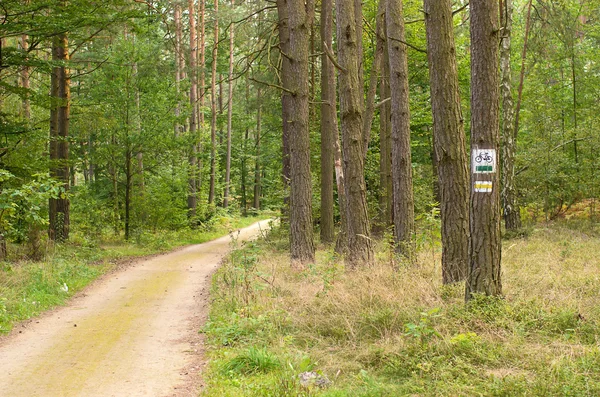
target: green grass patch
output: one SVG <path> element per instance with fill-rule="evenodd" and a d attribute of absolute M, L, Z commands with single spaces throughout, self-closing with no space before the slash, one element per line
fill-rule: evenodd
<path fill-rule="evenodd" d="M 276 231 L 267 238 L 240 248 L 213 277 L 210 320 L 205 328 L 211 364 L 204 376 L 207 384 L 204 396 L 498 396 L 600 396 L 600 299 L 598 295 L 598 275 L 600 271 L 600 236 L 585 232 L 576 232 L 559 224 L 532 230 L 526 238 L 505 240 L 503 250 L 503 282 L 505 295 L 500 298 L 479 297 L 464 305 L 464 284 L 445 286 L 441 285 L 440 250 L 438 245 L 424 246 L 415 265 L 394 263 L 384 243 L 379 244 L 378 263 L 371 268 L 345 272 L 342 261 L 328 250 L 318 250 L 316 263 L 303 270 L 290 268 L 284 233 Z M 300 384 L 299 375 L 306 371 L 315 371 L 332 382 L 326 387 Z M 256 370 L 267 362 L 275 363 L 267 370 Z"/>

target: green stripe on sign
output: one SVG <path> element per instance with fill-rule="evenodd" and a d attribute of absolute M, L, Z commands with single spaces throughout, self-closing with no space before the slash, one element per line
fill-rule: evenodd
<path fill-rule="evenodd" d="M 487 171 L 489 172 L 493 171 L 493 166 L 489 165 L 482 165 L 480 166 L 476 166 L 476 171 L 483 172 Z"/>

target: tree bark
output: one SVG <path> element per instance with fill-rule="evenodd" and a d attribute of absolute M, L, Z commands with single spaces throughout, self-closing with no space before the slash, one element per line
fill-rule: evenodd
<path fill-rule="evenodd" d="M 176 120 L 174 128 L 175 136 L 178 137 L 182 131 L 179 118 L 181 114 L 180 91 L 181 81 L 183 78 L 183 66 L 181 61 L 182 57 L 182 31 L 181 10 L 181 6 L 178 1 L 175 5 L 174 13 L 175 35 L 175 45 L 176 67 L 176 90 L 178 101 L 176 105 L 175 112 Z"/>
<path fill-rule="evenodd" d="M 253 207 L 258 210 L 260 209 L 261 187 L 261 169 L 260 165 L 261 147 L 262 114 L 262 108 L 261 104 L 262 98 L 262 93 L 260 85 L 257 89 L 257 109 L 256 122 L 255 145 L 255 164 L 254 179 L 253 202 Z"/>
<path fill-rule="evenodd" d="M 211 90 L 211 138 L 210 171 L 209 194 L 208 201 L 209 205 L 214 204 L 215 198 L 216 168 L 216 150 L 217 144 L 216 140 L 217 120 L 217 98 L 216 89 L 217 67 L 218 46 L 219 36 L 218 9 L 219 0 L 214 0 L 214 42 L 212 52 Z"/>
<path fill-rule="evenodd" d="M 381 228 L 386 229 L 393 223 L 392 216 L 392 198 L 393 194 L 392 177 L 392 159 L 391 148 L 392 144 L 391 133 L 391 102 L 389 100 L 380 107 L 380 162 L 379 166 L 380 180 L 379 205 L 379 220 Z M 391 94 L 389 83 L 390 72 L 389 71 L 389 62 L 387 46 L 387 41 L 384 45 L 383 68 L 383 74 L 380 86 L 380 98 L 390 98 Z"/>
<path fill-rule="evenodd" d="M 376 44 L 369 80 L 369 85 L 367 93 L 365 114 L 363 128 L 364 136 L 363 141 L 364 155 L 366 159 L 371 135 L 372 124 L 375 112 L 375 98 L 377 90 L 379 76 L 382 68 L 382 64 L 384 56 L 384 46 L 386 45 L 385 32 L 385 14 L 386 0 L 380 0 L 377 11 L 376 20 Z M 382 97 L 381 100 L 386 99 Z"/>
<path fill-rule="evenodd" d="M 200 9 L 199 12 L 199 63 L 198 67 L 200 72 L 198 87 L 198 120 L 199 136 L 197 153 L 201 154 L 203 151 L 203 140 L 205 117 L 204 113 L 205 97 L 205 74 L 206 58 L 205 15 L 205 1 L 198 1 Z M 201 193 L 203 178 L 203 162 L 202 157 L 200 154 L 197 159 L 197 186 L 196 190 L 198 198 L 197 200 L 201 197 Z"/>
<path fill-rule="evenodd" d="M 188 218 L 193 221 L 196 217 L 197 211 L 197 145 L 199 141 L 197 134 L 198 109 L 197 96 L 198 91 L 197 68 L 197 47 L 195 9 L 194 0 L 188 0 L 189 25 L 190 37 L 190 56 L 189 60 L 190 92 L 190 102 L 191 112 L 189 120 L 190 126 L 190 135 L 192 139 L 192 146 L 190 149 L 188 173 L 188 195 L 187 199 L 188 209 Z"/>
<path fill-rule="evenodd" d="M 337 1 L 336 6 L 338 51 L 338 61 L 343 70 L 339 79 L 341 119 L 343 162 L 343 169 L 347 204 L 348 240 L 348 247 L 347 264 L 350 269 L 359 266 L 370 265 L 373 261 L 374 255 L 370 233 L 369 221 L 366 197 L 366 187 L 364 175 L 363 121 L 364 111 L 364 96 L 360 70 L 362 55 L 357 26 L 357 17 L 354 1 Z"/>
<path fill-rule="evenodd" d="M 434 166 L 437 172 L 440 202 L 442 249 L 442 278 L 444 284 L 457 282 L 466 279 L 468 264 L 469 218 L 469 180 L 464 127 L 460 104 L 460 100 L 451 0 L 424 0 L 430 82 L 433 123 Z"/>
<path fill-rule="evenodd" d="M 284 191 L 282 214 L 282 223 L 287 223 L 289 219 L 289 213 L 290 197 L 289 197 L 291 173 L 290 156 L 290 127 L 287 121 L 291 118 L 290 111 L 290 93 L 284 90 L 281 97 L 282 103 L 282 118 L 283 122 L 282 131 L 282 179 Z M 282 81 L 285 77 L 290 75 L 290 60 L 288 57 L 290 50 L 290 37 L 287 4 L 287 0 L 277 0 L 278 20 L 279 47 L 281 54 L 281 71 Z"/>
<path fill-rule="evenodd" d="M 21 86 L 25 91 L 24 96 L 22 102 L 22 114 L 24 119 L 29 122 L 31 118 L 31 106 L 29 96 L 30 82 L 30 78 L 31 70 L 30 66 L 24 65 L 21 68 Z M 21 47 L 24 52 L 27 52 L 29 47 L 29 36 L 25 34 L 21 36 Z"/>
<path fill-rule="evenodd" d="M 386 12 L 387 41 L 390 71 L 392 142 L 393 215 L 394 225 L 394 238 L 397 252 L 410 258 L 413 254 L 414 212 L 414 207 L 410 137 L 410 121 L 408 75 L 407 46 L 403 43 L 405 39 L 405 33 L 402 0 L 388 0 Z"/>
<path fill-rule="evenodd" d="M 228 113 L 227 136 L 226 172 L 225 177 L 225 186 L 223 206 L 224 208 L 228 208 L 229 202 L 230 184 L 231 166 L 231 155 L 232 133 L 233 98 L 233 83 L 234 61 L 234 27 L 233 20 L 229 27 L 229 37 L 230 41 L 229 50 L 229 64 L 228 87 Z M 232 10 L 235 6 L 235 0 L 231 0 Z"/>
<path fill-rule="evenodd" d="M 69 167 L 69 143 L 68 139 L 70 110 L 70 80 L 68 70 L 64 63 L 69 60 L 67 33 L 61 33 L 54 37 L 52 48 L 52 60 L 57 63 L 52 69 L 51 84 L 51 93 L 53 104 L 51 108 L 50 133 L 50 176 L 62 182 L 63 192 L 59 198 L 49 199 L 49 236 L 52 240 L 59 241 L 67 240 L 69 236 L 70 216 L 70 202 L 68 196 L 70 176 Z"/>
<path fill-rule="evenodd" d="M 333 195 L 334 139 L 335 133 L 333 129 L 337 129 L 337 120 L 335 86 L 335 72 L 333 64 L 324 51 L 321 57 L 321 103 L 320 107 L 321 115 L 321 197 L 320 220 L 320 239 L 322 243 L 330 243 L 334 241 L 334 199 Z M 332 46 L 333 19 L 332 12 L 332 0 L 322 0 L 320 32 L 321 41 L 331 50 Z"/>
<path fill-rule="evenodd" d="M 472 163 L 477 164 L 477 155 L 492 157 L 489 162 L 492 167 L 491 173 L 488 167 L 487 173 L 480 173 L 475 166 L 471 167 L 472 185 L 470 204 L 470 240 L 469 253 L 470 259 L 465 297 L 468 302 L 476 293 L 488 295 L 501 295 L 501 259 L 499 183 L 496 154 L 498 150 L 499 120 L 499 104 L 498 53 L 499 43 L 498 2 L 494 0 L 479 0 L 470 3 L 471 11 L 470 21 L 471 29 L 471 131 Z"/>
<path fill-rule="evenodd" d="M 505 9 L 500 11 L 501 21 L 501 26 L 503 27 L 500 51 L 501 84 L 500 89 L 502 97 L 502 135 L 503 139 L 502 152 L 502 181 L 503 181 L 501 194 L 505 226 L 507 230 L 518 230 L 521 226 L 520 213 L 516 201 L 515 176 L 516 139 L 515 132 L 515 111 L 512 93 L 511 50 L 512 20 L 513 5 L 511 0 L 504 0 L 503 4 Z"/>
<path fill-rule="evenodd" d="M 290 43 L 288 56 L 290 60 L 290 74 L 284 77 L 284 87 L 292 93 L 289 98 L 290 118 L 283 121 L 289 125 L 291 178 L 290 185 L 290 236 L 292 264 L 302 265 L 314 261 L 314 250 L 312 219 L 312 185 L 310 165 L 309 105 L 309 47 L 310 33 L 314 16 L 314 2 L 309 0 L 305 5 L 305 0 L 287 0 L 287 5 Z"/>

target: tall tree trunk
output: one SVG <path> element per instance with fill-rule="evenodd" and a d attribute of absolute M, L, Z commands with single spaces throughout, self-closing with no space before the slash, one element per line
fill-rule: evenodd
<path fill-rule="evenodd" d="M 517 101 L 514 116 L 514 125 L 510 132 L 505 129 L 505 137 L 503 159 L 504 180 L 503 197 L 505 226 L 507 230 L 518 230 L 522 225 L 520 215 L 520 211 L 516 197 L 515 176 L 515 166 L 514 162 L 516 156 L 517 140 L 519 129 L 519 119 L 522 100 L 522 94 L 524 82 L 525 68 L 525 64 L 527 52 L 527 46 L 531 23 L 531 16 L 532 0 L 530 0 L 527 9 L 526 22 L 523 46 L 521 58 L 520 74 L 519 81 Z M 564 130 L 564 116 L 563 118 L 563 132 Z M 511 0 L 504 0 L 508 2 Z"/>
<path fill-rule="evenodd" d="M 437 174 L 440 199 L 442 238 L 442 276 L 444 284 L 457 282 L 466 279 L 468 263 L 469 219 L 469 177 L 467 165 L 466 141 L 461 110 L 457 68 L 451 0 L 424 0 L 429 66 L 433 127 L 434 164 Z"/>
<path fill-rule="evenodd" d="M 407 46 L 403 43 L 405 39 L 405 33 L 402 0 L 388 0 L 386 14 L 387 41 L 390 71 L 392 142 L 393 215 L 396 251 L 410 258 L 413 252 L 414 217 L 414 207 L 410 137 L 410 120 L 407 51 Z"/>
<path fill-rule="evenodd" d="M 181 6 L 179 2 L 176 1 L 174 13 L 175 35 L 176 71 L 176 90 L 178 101 L 175 110 L 175 115 L 177 119 L 174 126 L 175 132 L 175 136 L 178 137 L 182 129 L 179 118 L 181 114 L 181 103 L 179 102 L 181 81 L 183 78 L 183 66 L 181 61 L 182 57 L 182 31 L 181 10 Z"/>
<path fill-rule="evenodd" d="M 198 119 L 199 137 L 197 147 L 197 153 L 199 154 L 197 158 L 197 185 L 196 190 L 198 198 L 197 200 L 201 197 L 201 193 L 203 178 L 203 162 L 202 158 L 203 146 L 202 140 L 203 140 L 205 117 L 204 115 L 205 93 L 205 82 L 206 50 L 205 23 L 205 1 L 198 1 L 200 9 L 199 12 L 199 66 L 200 74 L 198 86 Z"/>
<path fill-rule="evenodd" d="M 290 126 L 287 120 L 291 119 L 290 110 L 290 102 L 291 94 L 284 90 L 281 97 L 282 103 L 282 118 L 283 122 L 282 131 L 282 178 L 284 194 L 281 223 L 287 223 L 289 216 L 290 195 L 289 197 L 291 175 L 290 152 Z M 281 53 L 281 75 L 283 80 L 290 75 L 291 62 L 288 56 L 290 49 L 290 40 L 289 23 L 287 5 L 287 0 L 277 0 L 278 22 L 279 46 Z"/>
<path fill-rule="evenodd" d="M 210 175 L 208 204 L 214 204 L 215 198 L 216 168 L 216 151 L 217 143 L 216 139 L 217 121 L 217 104 L 216 89 L 217 67 L 218 46 L 219 36 L 218 11 L 219 0 L 214 0 L 214 41 L 212 53 L 211 91 L 211 149 L 210 160 L 211 166 Z"/>
<path fill-rule="evenodd" d="M 223 207 L 227 209 L 229 202 L 230 181 L 231 165 L 232 121 L 233 103 L 233 86 L 234 46 L 234 25 L 232 20 L 229 29 L 229 37 L 230 41 L 229 52 L 229 64 L 228 87 L 228 113 L 227 136 L 227 147 L 226 164 L 225 187 Z M 232 9 L 235 6 L 235 0 L 231 0 Z"/>
<path fill-rule="evenodd" d="M 254 180 L 253 203 L 253 207 L 258 210 L 260 209 L 261 187 L 261 169 L 260 165 L 261 147 L 261 138 L 262 116 L 262 108 L 261 103 L 262 99 L 261 92 L 261 88 L 259 85 L 257 88 L 257 110 L 256 121 L 255 144 L 255 165 Z"/>
<path fill-rule="evenodd" d="M 333 184 L 334 150 L 334 129 L 337 129 L 337 120 L 335 86 L 335 73 L 334 66 L 324 51 L 321 57 L 321 103 L 320 107 L 321 117 L 321 194 L 320 221 L 320 240 L 324 243 L 331 243 L 334 239 L 334 203 Z M 321 9 L 320 39 L 330 50 L 332 47 L 333 18 L 332 13 L 332 0 L 322 0 Z"/>
<path fill-rule="evenodd" d="M 470 240 L 469 253 L 470 259 L 466 289 L 466 301 L 470 300 L 476 292 L 488 295 L 501 295 L 501 257 L 500 224 L 499 181 L 497 166 L 498 137 L 499 133 L 499 102 L 498 55 L 499 43 L 498 2 L 493 0 L 472 1 L 470 18 L 471 32 L 471 139 L 472 155 L 471 179 L 473 186 L 471 191 L 470 208 Z"/>
<path fill-rule="evenodd" d="M 502 182 L 503 180 L 501 195 L 505 225 L 507 230 L 518 230 L 521 226 L 519 210 L 516 202 L 515 179 L 515 157 L 516 153 L 515 120 L 515 111 L 512 93 L 511 50 L 512 20 L 513 5 L 511 0 L 504 0 L 503 4 L 504 9 L 500 11 L 500 18 L 502 28 L 500 54 L 501 84 L 500 89 L 502 97 L 502 136 L 503 140 L 502 151 Z"/>
<path fill-rule="evenodd" d="M 248 150 L 249 132 L 250 128 L 248 123 L 245 128 L 244 139 L 242 140 L 241 147 L 241 200 L 240 206 L 242 210 L 243 216 L 247 215 L 248 202 L 247 189 L 247 174 Z M 246 76 L 245 81 L 245 111 L 248 116 L 250 113 L 250 83 L 249 76 Z M 247 68 L 249 69 L 251 61 L 247 60 Z"/>
<path fill-rule="evenodd" d="M 63 64 L 52 67 L 51 86 L 51 94 L 53 101 L 50 124 L 50 175 L 60 181 L 65 194 L 69 191 L 69 144 L 68 139 L 70 107 L 70 81 L 67 67 Z M 70 200 L 62 194 L 60 198 L 49 199 L 49 236 L 52 240 L 61 241 L 68 239 L 70 222 Z M 67 62 L 69 59 L 67 34 L 61 33 L 54 37 L 52 47 L 52 58 L 54 62 Z"/>
<path fill-rule="evenodd" d="M 25 91 L 22 103 L 22 114 L 24 119 L 29 122 L 31 118 L 31 108 L 29 96 L 30 82 L 30 76 L 31 70 L 30 66 L 24 65 L 21 68 L 21 86 Z M 29 36 L 25 34 L 21 36 L 21 47 L 24 52 L 28 52 L 29 46 Z"/>
<path fill-rule="evenodd" d="M 192 147 L 190 148 L 188 174 L 188 195 L 187 199 L 188 211 L 188 216 L 191 220 L 195 219 L 197 211 L 197 153 L 199 138 L 197 135 L 197 117 L 198 110 L 197 95 L 198 91 L 197 70 L 197 49 L 195 9 L 194 0 L 188 0 L 190 43 L 189 71 L 190 79 L 190 102 L 191 112 L 189 120 L 190 126 L 190 135 L 192 139 Z"/>
<path fill-rule="evenodd" d="M 356 10 L 354 1 L 336 1 L 338 52 L 338 61 L 343 70 L 339 79 L 342 141 L 343 161 L 343 169 L 347 204 L 348 240 L 348 248 L 347 263 L 350 268 L 371 264 L 374 258 L 374 254 L 371 240 L 366 195 L 366 185 L 364 175 L 363 121 L 364 111 L 364 96 L 360 69 L 362 57 L 362 45 L 359 40 Z"/>
<path fill-rule="evenodd" d="M 291 177 L 290 186 L 290 249 L 292 264 L 303 264 L 314 261 L 314 251 L 312 216 L 312 185 L 310 165 L 309 105 L 309 43 L 314 15 L 314 2 L 310 0 L 305 4 L 305 0 L 287 0 L 287 7 L 289 22 L 290 51 L 287 55 L 290 59 L 290 72 L 288 76 L 283 76 L 285 88 L 294 94 L 289 97 L 289 119 L 282 121 L 289 124 Z"/>
<path fill-rule="evenodd" d="M 377 90 L 379 77 L 382 65 L 384 54 L 384 46 L 386 45 L 385 30 L 385 16 L 386 0 L 380 0 L 377 11 L 376 20 L 376 44 L 369 80 L 369 85 L 367 93 L 365 114 L 363 122 L 363 140 L 364 156 L 366 157 L 370 140 L 373 118 L 375 113 L 375 98 Z"/>
<path fill-rule="evenodd" d="M 386 228 L 392 225 L 392 198 L 393 194 L 392 177 L 392 158 L 391 149 L 392 145 L 391 130 L 391 102 L 389 101 L 381 105 L 380 114 L 380 170 L 379 214 L 380 227 Z M 391 94 L 389 83 L 389 60 L 387 46 L 387 41 L 384 45 L 383 68 L 383 75 L 380 86 L 380 97 L 384 99 L 390 98 Z M 383 28 L 385 29 L 385 23 Z"/>

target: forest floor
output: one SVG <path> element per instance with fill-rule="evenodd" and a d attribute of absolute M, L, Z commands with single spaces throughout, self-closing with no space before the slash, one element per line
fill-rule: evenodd
<path fill-rule="evenodd" d="M 67 307 L 56 309 L 34 320 L 17 325 L 9 335 L 0 341 L 0 396 L 196 396 L 204 360 L 202 353 L 202 337 L 197 331 L 207 314 L 208 288 L 211 275 L 230 248 L 231 236 L 226 236 L 215 240 L 136 262 L 125 268 L 102 277 L 72 299 Z M 268 221 L 263 221 L 241 230 L 235 239 L 240 242 L 255 236 L 268 227 Z"/>
<path fill-rule="evenodd" d="M 563 221 L 532 226 L 522 237 L 504 240 L 502 255 L 503 298 L 478 297 L 466 306 L 464 302 L 464 283 L 444 287 L 441 282 L 439 228 L 422 228 L 418 236 L 419 252 L 413 263 L 397 261 L 385 240 L 377 240 L 376 264 L 368 268 L 346 271 L 340 258 L 327 246 L 319 246 L 316 262 L 301 270 L 290 268 L 286 230 L 274 229 L 266 240 L 258 240 L 235 251 L 213 276 L 209 321 L 203 329 L 206 336 L 208 366 L 203 375 L 205 397 L 272 396 L 281 397 L 470 396 L 600 396 L 600 229 L 598 223 Z"/>

